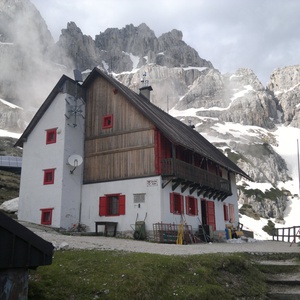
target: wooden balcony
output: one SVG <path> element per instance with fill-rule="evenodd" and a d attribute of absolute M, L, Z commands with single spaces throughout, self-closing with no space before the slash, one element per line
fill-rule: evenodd
<path fill-rule="evenodd" d="M 175 190 L 180 184 L 183 193 L 188 187 L 191 195 L 196 189 L 198 196 L 203 193 L 203 197 L 207 197 L 223 201 L 230 195 L 232 195 L 230 181 L 187 163 L 179 160 L 170 158 L 171 159 L 163 159 L 162 162 L 161 175 L 167 185 L 172 180 L 172 189 Z"/>

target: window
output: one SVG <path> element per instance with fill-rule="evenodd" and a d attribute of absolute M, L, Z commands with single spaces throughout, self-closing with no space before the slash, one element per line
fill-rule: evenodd
<path fill-rule="evenodd" d="M 190 196 L 186 196 L 186 213 L 187 215 L 196 216 L 198 215 L 198 207 L 197 198 Z"/>
<path fill-rule="evenodd" d="M 184 212 L 184 200 L 183 196 L 177 193 L 171 193 L 170 196 L 170 212 L 174 214 L 183 214 Z"/>
<path fill-rule="evenodd" d="M 53 208 L 46 208 L 44 209 L 40 209 L 41 211 L 41 224 L 46 225 L 51 225 L 52 223 L 52 214 Z"/>
<path fill-rule="evenodd" d="M 103 129 L 112 128 L 113 126 L 113 115 L 105 115 L 107 116 L 103 116 L 102 121 L 102 127 Z"/>
<path fill-rule="evenodd" d="M 49 144 L 56 143 L 57 131 L 57 130 L 55 127 L 54 129 L 50 129 L 46 130 L 46 144 Z"/>
<path fill-rule="evenodd" d="M 54 184 L 54 175 L 55 169 L 47 169 L 45 170 L 44 171 L 44 179 L 43 184 L 46 185 L 50 184 Z"/>
<path fill-rule="evenodd" d="M 227 204 L 223 204 L 224 218 L 225 221 L 228 221 L 229 219 L 229 218 L 228 215 L 229 217 L 228 210 L 228 205 Z"/>
<path fill-rule="evenodd" d="M 117 194 L 114 194 L 110 195 L 106 195 L 102 197 L 99 198 L 99 215 L 102 216 L 112 216 L 125 215 L 125 195 Z"/>

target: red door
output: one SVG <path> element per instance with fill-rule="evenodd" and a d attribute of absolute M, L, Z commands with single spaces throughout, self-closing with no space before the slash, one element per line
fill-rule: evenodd
<path fill-rule="evenodd" d="M 215 213 L 215 203 L 212 201 L 206 201 L 206 213 L 207 221 L 207 225 L 211 225 L 214 231 L 215 230 L 216 230 Z"/>

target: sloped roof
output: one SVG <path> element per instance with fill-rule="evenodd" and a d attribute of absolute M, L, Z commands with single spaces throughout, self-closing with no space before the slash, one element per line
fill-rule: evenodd
<path fill-rule="evenodd" d="M 181 146 L 192 151 L 208 158 L 229 170 L 246 178 L 252 180 L 249 176 L 219 150 L 194 129 L 168 114 L 152 103 L 142 95 L 136 93 L 112 77 L 106 74 L 97 68 L 94 68 L 82 85 L 83 88 L 87 88 L 93 80 L 99 76 L 103 77 L 125 96 L 128 101 L 160 130 L 164 136 L 170 140 L 173 144 Z M 23 143 L 47 110 L 58 93 L 62 91 L 62 88 L 66 81 L 77 83 L 67 76 L 63 75 L 53 89 L 45 101 L 35 115 L 19 139 L 14 146 L 23 147 Z"/>
<path fill-rule="evenodd" d="M 219 150 L 194 129 L 168 114 L 152 103 L 142 95 L 134 92 L 112 77 L 106 74 L 97 68 L 94 68 L 93 70 L 83 83 L 82 87 L 87 88 L 92 81 L 100 75 L 108 81 L 125 96 L 128 101 L 137 109 L 161 131 L 165 137 L 167 137 L 173 144 L 178 145 L 204 156 L 233 172 L 239 174 L 247 179 L 252 180 L 249 176 Z"/>
<path fill-rule="evenodd" d="M 1 251 L 0 260 L 0 269 L 17 268 L 35 268 L 44 265 L 50 265 L 52 262 L 52 257 L 54 248 L 52 243 L 46 241 L 31 231 L 27 228 L 11 218 L 0 212 L 0 253 Z"/>

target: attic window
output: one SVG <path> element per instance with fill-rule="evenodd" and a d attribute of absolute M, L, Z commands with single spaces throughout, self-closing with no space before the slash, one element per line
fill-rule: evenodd
<path fill-rule="evenodd" d="M 112 128 L 113 126 L 113 115 L 105 115 L 107 116 L 103 116 L 102 121 L 102 127 L 103 129 Z"/>
<path fill-rule="evenodd" d="M 57 128 L 52 128 L 54 129 L 50 129 L 46 130 L 46 144 L 49 144 L 56 143 L 57 132 Z"/>

